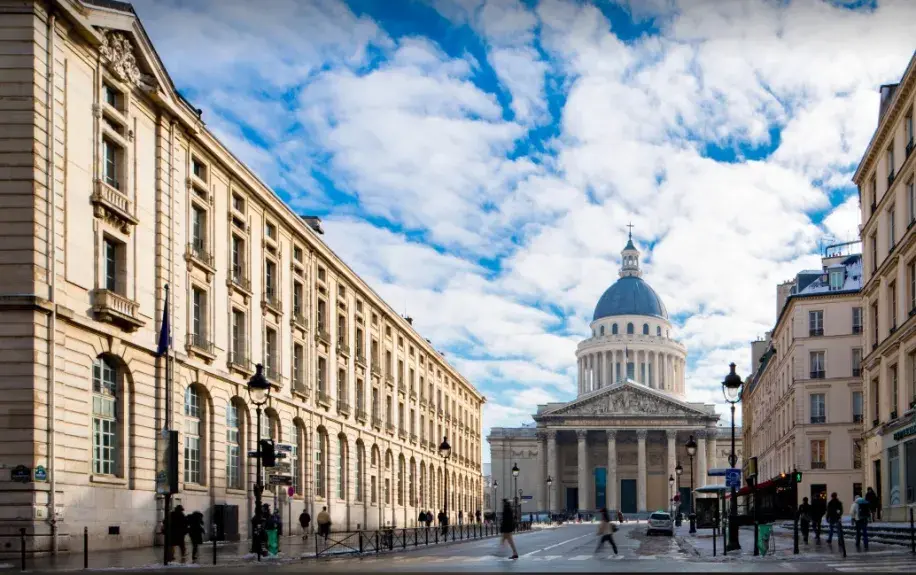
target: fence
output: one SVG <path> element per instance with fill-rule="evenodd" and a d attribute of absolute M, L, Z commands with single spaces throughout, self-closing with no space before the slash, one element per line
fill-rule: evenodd
<path fill-rule="evenodd" d="M 470 524 L 442 527 L 391 528 L 376 530 L 341 531 L 330 532 L 327 536 L 315 535 L 315 557 L 356 554 L 379 553 L 467 540 L 482 539 L 500 534 L 499 525 L 484 523 Z M 531 531 L 531 522 L 522 522 L 518 524 L 516 532 Z"/>

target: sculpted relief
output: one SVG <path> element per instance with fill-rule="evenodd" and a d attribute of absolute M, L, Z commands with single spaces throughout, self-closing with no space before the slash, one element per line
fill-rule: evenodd
<path fill-rule="evenodd" d="M 655 397 L 629 390 L 624 390 L 605 397 L 597 398 L 590 402 L 570 407 L 559 412 L 563 414 L 590 415 L 683 415 L 686 411 L 677 405 Z"/>

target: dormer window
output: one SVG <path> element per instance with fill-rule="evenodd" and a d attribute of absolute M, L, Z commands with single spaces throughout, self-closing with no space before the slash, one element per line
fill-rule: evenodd
<path fill-rule="evenodd" d="M 838 290 L 842 289 L 845 280 L 844 275 L 845 275 L 843 270 L 832 270 L 829 274 L 829 282 L 830 290 Z"/>

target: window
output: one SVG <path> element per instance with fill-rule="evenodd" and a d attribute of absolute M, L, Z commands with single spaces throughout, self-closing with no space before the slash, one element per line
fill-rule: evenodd
<path fill-rule="evenodd" d="M 631 335 L 634 334 L 634 324 L 632 323 L 628 323 L 627 326 L 627 334 Z"/>
<path fill-rule="evenodd" d="M 115 189 L 120 191 L 120 178 L 121 158 L 123 151 L 121 147 L 108 138 L 103 138 L 102 142 L 103 150 L 103 178 L 105 183 Z"/>
<path fill-rule="evenodd" d="M 327 372 L 326 374 L 327 367 L 327 363 L 325 357 L 318 357 L 318 388 L 319 394 L 327 394 Z"/>
<path fill-rule="evenodd" d="M 853 440 L 853 469 L 862 469 L 862 441 L 858 439 Z"/>
<path fill-rule="evenodd" d="M 103 84 L 103 101 L 112 107 L 120 111 L 121 107 L 120 104 L 121 96 L 120 92 L 119 92 L 108 84 Z"/>
<path fill-rule="evenodd" d="M 244 312 L 237 309 L 233 309 L 232 314 L 232 348 L 231 350 L 233 363 L 240 364 L 246 360 L 245 320 L 245 316 Z"/>
<path fill-rule="evenodd" d="M 370 496 L 372 505 L 377 505 L 377 477 L 373 475 L 370 478 Z"/>
<path fill-rule="evenodd" d="M 857 377 L 861 376 L 862 350 L 861 348 L 852 348 L 852 373 L 853 377 Z"/>
<path fill-rule="evenodd" d="M 357 358 L 361 361 L 365 361 L 364 344 L 364 333 L 362 328 L 357 327 L 356 332 L 356 352 Z"/>
<path fill-rule="evenodd" d="M 346 317 L 343 315 L 338 315 L 337 330 L 338 342 L 338 346 L 345 346 L 347 343 L 347 326 Z"/>
<path fill-rule="evenodd" d="M 810 353 L 810 379 L 821 379 L 825 378 L 825 351 L 814 351 Z"/>
<path fill-rule="evenodd" d="M 232 277 L 233 281 L 239 284 L 242 284 L 245 277 L 244 268 L 244 241 L 238 236 L 232 234 L 231 245 L 232 269 Z"/>
<path fill-rule="evenodd" d="M 895 365 L 890 367 L 889 371 L 890 389 L 890 408 L 891 410 L 890 419 L 896 419 L 898 415 L 899 399 L 898 401 L 899 390 L 898 367 Z"/>
<path fill-rule="evenodd" d="M 406 424 L 405 426 L 406 421 L 404 405 L 403 403 L 399 402 L 398 407 L 398 426 L 401 431 L 406 431 Z"/>
<path fill-rule="evenodd" d="M 826 440 L 821 439 L 811 440 L 811 469 L 826 469 Z"/>
<path fill-rule="evenodd" d="M 279 358 L 277 352 L 277 332 L 272 329 L 268 328 L 265 331 L 265 369 L 267 378 L 277 381 Z"/>
<path fill-rule="evenodd" d="M 186 389 L 184 405 L 185 426 L 184 433 L 184 483 L 201 484 L 201 443 L 200 432 L 201 428 L 200 399 L 198 392 L 190 386 Z"/>
<path fill-rule="evenodd" d="M 815 424 L 821 424 L 826 423 L 826 399 L 825 394 L 810 394 L 810 423 Z"/>
<path fill-rule="evenodd" d="M 346 371 L 343 369 L 338 369 L 337 384 L 337 400 L 339 404 L 347 404 L 347 380 Z"/>
<path fill-rule="evenodd" d="M 270 303 L 276 303 L 278 300 L 278 296 L 276 286 L 277 286 L 276 265 L 272 260 L 267 260 L 265 263 L 265 299 Z"/>
<path fill-rule="evenodd" d="M 271 223 L 267 223 L 265 227 L 265 233 L 266 237 L 273 240 L 277 240 L 277 235 L 276 226 Z"/>
<path fill-rule="evenodd" d="M 829 276 L 829 290 L 839 290 L 843 288 L 845 277 L 845 270 L 831 270 Z"/>
<path fill-rule="evenodd" d="M 889 252 L 894 249 L 896 236 L 895 229 L 895 207 L 891 206 L 888 211 L 887 215 L 888 227 L 888 250 Z"/>
<path fill-rule="evenodd" d="M 393 374 L 393 368 L 392 355 L 391 351 L 386 351 L 385 355 L 386 359 L 386 376 L 391 377 Z"/>
<path fill-rule="evenodd" d="M 599 335 L 604 336 L 605 334 L 605 326 L 601 325 L 599 329 Z"/>
<path fill-rule="evenodd" d="M 877 252 L 877 232 L 875 232 L 870 236 L 871 254 L 871 265 L 872 273 L 876 271 L 878 263 Z"/>
<path fill-rule="evenodd" d="M 916 186 L 914 186 L 914 180 L 910 179 L 908 182 L 906 187 L 907 191 L 908 213 L 910 223 L 916 221 Z"/>
<path fill-rule="evenodd" d="M 347 451 L 346 439 L 342 436 L 338 436 L 338 450 L 337 497 L 342 500 L 346 500 L 346 489 L 347 467 L 346 460 L 347 456 L 346 449 Z"/>
<path fill-rule="evenodd" d="M 226 469 L 227 483 L 227 487 L 233 489 L 242 489 L 241 478 L 241 461 L 240 457 L 241 449 L 240 420 L 238 406 L 230 401 L 227 404 L 226 413 L 227 471 Z"/>
<path fill-rule="evenodd" d="M 204 347 L 206 343 L 206 293 L 202 290 L 198 288 L 192 288 L 192 332 L 191 336 L 194 345 L 198 347 Z"/>
<path fill-rule="evenodd" d="M 642 330 L 643 335 L 649 335 L 649 326 L 648 324 L 644 324 L 643 327 L 643 332 Z"/>
<path fill-rule="evenodd" d="M 618 333 L 618 326 L 615 322 L 612 326 L 611 331 L 612 335 L 617 335 Z"/>
<path fill-rule="evenodd" d="M 363 502 L 364 465 L 364 445 L 361 443 L 357 443 L 356 475 L 355 494 L 355 500 L 358 502 Z"/>
<path fill-rule="evenodd" d="M 862 307 L 854 307 L 852 310 L 852 333 L 857 334 L 862 332 Z"/>
<path fill-rule="evenodd" d="M 288 441 L 291 445 L 291 449 L 289 458 L 292 475 L 292 485 L 295 494 L 303 494 L 302 483 L 302 472 L 301 465 L 299 461 L 299 453 L 305 453 L 303 446 L 303 434 L 297 425 L 291 423 L 288 427 Z"/>
<path fill-rule="evenodd" d="M 294 280 L 292 293 L 293 301 L 293 315 L 298 320 L 304 315 L 303 310 L 303 287 L 301 283 Z"/>
<path fill-rule="evenodd" d="M 304 350 L 303 346 L 299 344 L 294 344 L 293 349 L 293 383 L 295 388 L 300 389 L 304 388 L 304 376 L 303 372 Z"/>
<path fill-rule="evenodd" d="M 877 347 L 879 340 L 879 321 L 878 306 L 877 302 L 872 305 L 871 310 L 871 314 L 873 337 L 873 348 Z"/>
<path fill-rule="evenodd" d="M 206 253 L 206 211 L 195 205 L 192 208 L 192 249 L 194 254 L 199 257 Z"/>
<path fill-rule="evenodd" d="M 192 171 L 193 175 L 203 181 L 206 181 L 206 169 L 202 162 L 196 158 L 192 157 Z"/>
<path fill-rule="evenodd" d="M 889 302 L 888 300 L 889 312 L 890 328 L 891 334 L 896 329 L 897 323 L 897 299 L 896 282 L 890 282 L 888 286 L 888 290 Z"/>
<path fill-rule="evenodd" d="M 661 332 L 661 327 L 659 326 L 657 326 L 656 331 L 656 335 L 657 337 L 661 337 L 662 333 Z"/>
<path fill-rule="evenodd" d="M 385 504 L 390 506 L 391 500 L 391 496 L 390 479 L 386 477 L 384 481 L 385 497 Z"/>
<path fill-rule="evenodd" d="M 876 378 L 872 380 L 870 394 L 873 401 L 872 409 L 873 419 L 873 426 L 877 426 L 880 421 L 880 395 L 879 380 Z"/>
<path fill-rule="evenodd" d="M 405 470 L 405 462 L 402 455 L 399 459 L 397 477 L 397 504 L 403 507 L 405 496 L 404 490 Z"/>
<path fill-rule="evenodd" d="M 326 465 L 325 467 L 327 448 L 327 434 L 323 431 L 319 431 L 316 447 L 315 472 L 315 484 L 316 496 L 324 498 L 327 496 L 326 491 Z"/>
<path fill-rule="evenodd" d="M 379 408 L 378 401 L 378 389 L 373 387 L 371 394 L 371 409 L 373 418 L 380 418 Z"/>
<path fill-rule="evenodd" d="M 293 251 L 293 257 L 294 261 L 301 263 L 302 263 L 303 259 L 303 252 L 302 248 L 298 246 L 294 246 Z"/>
<path fill-rule="evenodd" d="M 105 358 L 97 358 L 93 364 L 93 442 L 92 465 L 93 473 L 101 475 L 116 475 L 119 471 L 117 463 L 118 442 L 119 438 L 118 419 L 118 372 L 116 366 L 109 360 Z"/>
<path fill-rule="evenodd" d="M 817 310 L 815 311 L 809 311 L 809 336 L 813 337 L 816 336 L 821 336 L 824 334 L 823 329 L 823 310 Z"/>
<path fill-rule="evenodd" d="M 900 470 L 900 444 L 887 448 L 888 466 L 888 481 L 889 493 L 888 504 L 891 506 L 896 506 L 900 504 Z"/>
<path fill-rule="evenodd" d="M 104 275 L 105 289 L 114 292 L 118 292 L 119 284 L 119 266 L 120 254 L 122 245 L 115 241 L 106 237 L 103 244 L 104 268 Z"/>
<path fill-rule="evenodd" d="M 906 144 L 908 152 L 912 149 L 914 140 L 914 131 L 912 111 L 911 111 L 905 116 L 904 123 Z"/>
<path fill-rule="evenodd" d="M 323 282 L 327 281 L 326 280 L 326 272 L 325 268 L 319 266 L 318 269 L 318 279 Z"/>
<path fill-rule="evenodd" d="M 243 197 L 237 194 L 232 194 L 232 203 L 233 209 L 240 213 L 244 213 L 245 209 L 245 201 Z"/>
<path fill-rule="evenodd" d="M 362 379 L 356 379 L 356 406 L 357 410 L 361 412 L 365 411 L 364 392 L 364 383 Z"/>
<path fill-rule="evenodd" d="M 895 174 L 895 160 L 894 156 L 893 143 L 891 146 L 887 148 L 886 153 L 887 162 L 888 182 L 889 187 L 892 181 Z"/>

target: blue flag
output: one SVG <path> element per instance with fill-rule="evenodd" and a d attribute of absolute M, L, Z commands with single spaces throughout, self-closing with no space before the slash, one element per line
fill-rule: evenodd
<path fill-rule="evenodd" d="M 171 343 L 169 316 L 169 289 L 167 284 L 165 287 L 165 300 L 160 331 L 158 340 L 157 355 L 161 357 L 167 353 Z"/>

